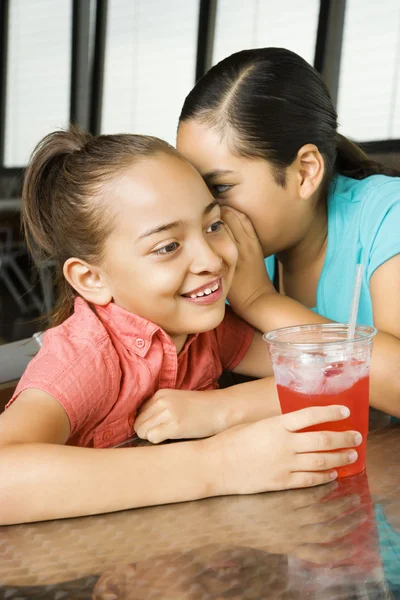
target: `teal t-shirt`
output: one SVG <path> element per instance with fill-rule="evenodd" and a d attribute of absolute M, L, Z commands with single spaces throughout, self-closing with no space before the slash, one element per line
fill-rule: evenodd
<path fill-rule="evenodd" d="M 334 321 L 344 323 L 348 322 L 357 263 L 364 264 L 364 270 L 357 324 L 373 325 L 372 305 L 369 284 L 371 276 L 378 267 L 400 252 L 400 178 L 390 177 L 382 175 L 375 175 L 359 181 L 337 174 L 331 183 L 328 196 L 328 236 L 326 256 L 317 289 L 317 304 L 314 311 Z M 273 256 L 265 260 L 270 279 L 274 277 L 275 260 Z"/>

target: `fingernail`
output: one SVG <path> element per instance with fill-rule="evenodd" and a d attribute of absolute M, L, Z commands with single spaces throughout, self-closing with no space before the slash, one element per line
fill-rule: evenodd
<path fill-rule="evenodd" d="M 357 446 L 361 444 L 363 439 L 361 434 L 360 433 L 356 433 L 354 436 L 354 441 Z"/>
<path fill-rule="evenodd" d="M 348 407 L 342 406 L 340 409 L 341 415 L 344 417 L 348 417 L 350 415 L 350 411 Z"/>
<path fill-rule="evenodd" d="M 356 461 L 358 457 L 358 453 L 354 450 L 352 450 L 348 453 L 348 457 L 349 463 L 352 463 Z"/>
<path fill-rule="evenodd" d="M 337 471 L 333 471 L 330 473 L 330 477 L 332 480 L 336 479 L 338 474 Z"/>

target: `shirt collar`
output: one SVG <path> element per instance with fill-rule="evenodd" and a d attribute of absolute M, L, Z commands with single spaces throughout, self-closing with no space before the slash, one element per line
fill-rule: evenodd
<path fill-rule="evenodd" d="M 146 356 L 151 346 L 154 334 L 158 334 L 162 339 L 164 344 L 171 346 L 175 349 L 175 345 L 170 337 L 161 327 L 154 323 L 127 310 L 112 302 L 104 306 L 94 305 L 94 310 L 100 320 L 106 329 L 110 332 L 129 350 L 142 357 Z M 180 355 L 185 352 L 192 342 L 197 338 L 198 334 L 194 334 L 188 336 Z M 80 303 L 86 303 L 82 298 L 78 297 L 75 301 L 75 310 L 79 309 Z"/>

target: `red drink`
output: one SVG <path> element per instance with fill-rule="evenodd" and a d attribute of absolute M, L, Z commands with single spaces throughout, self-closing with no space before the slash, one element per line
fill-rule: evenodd
<path fill-rule="evenodd" d="M 349 465 L 337 468 L 339 478 L 361 473 L 365 469 L 366 449 L 369 415 L 369 374 L 372 339 L 376 332 L 373 327 L 357 326 L 353 338 L 348 339 L 348 326 L 336 323 L 308 325 L 284 328 L 269 332 L 264 336 L 269 348 L 282 412 L 287 413 L 313 406 L 343 405 L 349 408 L 350 416 L 346 419 L 335 422 L 328 422 L 305 429 L 304 431 L 347 431 L 351 430 L 360 432 L 363 438 L 362 444 L 356 448 L 358 455 L 357 461 Z"/>
<path fill-rule="evenodd" d="M 350 387 L 338 393 L 334 394 L 324 393 L 312 395 L 305 394 L 278 384 L 277 387 L 281 408 L 283 413 L 293 412 L 309 406 L 317 406 L 342 405 L 347 406 L 350 410 L 350 417 L 342 421 L 330 422 L 320 425 L 313 426 L 305 429 L 302 431 L 341 431 L 352 430 L 361 432 L 363 436 L 362 444 L 356 448 L 358 454 L 358 458 L 356 462 L 336 469 L 338 472 L 338 477 L 347 477 L 361 472 L 365 469 L 366 451 L 366 437 L 368 430 L 368 422 L 369 416 L 368 403 L 360 400 L 369 397 L 369 376 L 365 376 L 358 380 Z"/>

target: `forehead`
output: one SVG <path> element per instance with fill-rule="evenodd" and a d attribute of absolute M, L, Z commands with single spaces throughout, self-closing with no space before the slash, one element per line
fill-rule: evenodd
<path fill-rule="evenodd" d="M 192 220 L 202 216 L 205 208 L 213 198 L 197 170 L 185 160 L 176 155 L 160 154 L 135 163 L 128 167 L 113 183 L 110 197 L 115 205 L 117 220 L 138 231 L 148 227 L 149 223 L 156 225 L 163 221 Z"/>
<path fill-rule="evenodd" d="M 177 148 L 198 170 L 203 175 L 216 168 L 224 170 L 239 170 L 243 159 L 232 152 L 229 143 L 229 139 L 227 136 L 223 137 L 217 129 L 209 125 L 192 120 L 180 123 L 177 136 Z"/>

